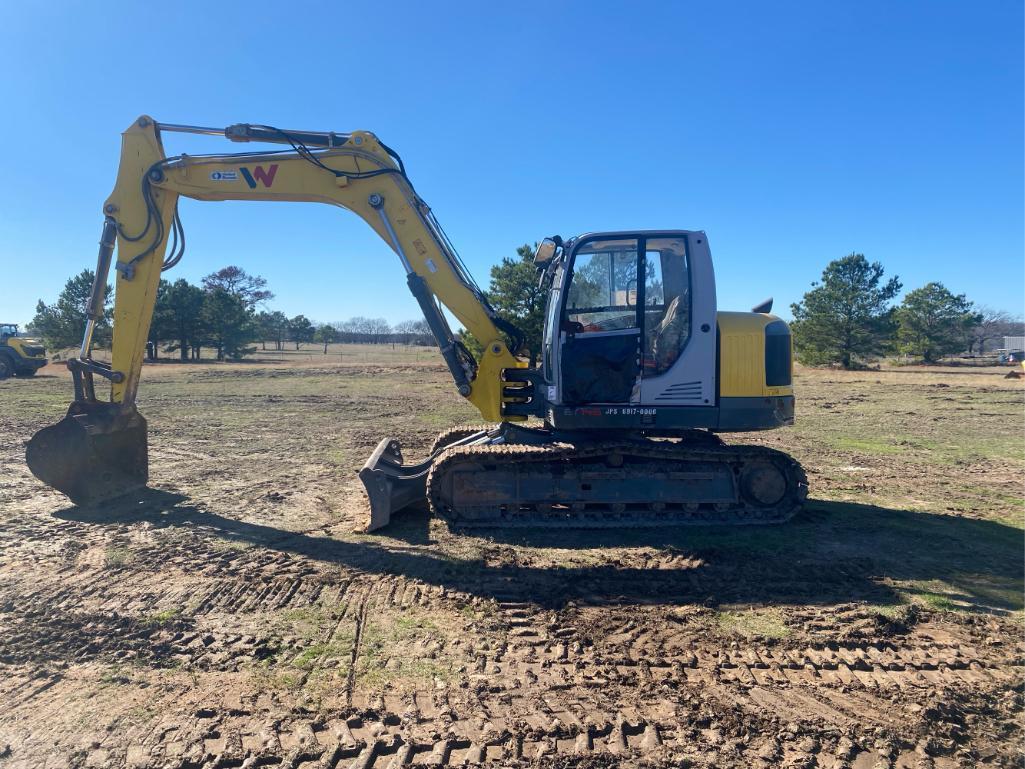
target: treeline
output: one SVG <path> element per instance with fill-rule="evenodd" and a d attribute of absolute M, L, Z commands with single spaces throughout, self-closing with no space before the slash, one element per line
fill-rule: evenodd
<path fill-rule="evenodd" d="M 405 321 L 391 327 L 385 319 L 356 317 L 333 324 L 316 324 L 302 314 L 290 318 L 281 312 L 258 310 L 258 306 L 274 298 L 263 277 L 250 275 L 239 267 L 229 266 L 203 277 L 200 287 L 182 279 L 159 282 L 147 348 L 149 357 L 158 358 L 162 352 L 185 360 L 200 360 L 205 348 L 212 351 L 217 360 L 238 359 L 270 345 L 281 351 L 286 344 L 295 344 L 297 350 L 305 344 L 323 345 L 324 354 L 333 342 L 432 345 L 435 341 L 424 319 Z M 49 306 L 40 299 L 30 328 L 42 338 L 51 350 L 79 345 L 86 322 L 85 308 L 91 291 L 93 272 L 86 270 L 68 281 L 55 303 Z M 109 346 L 111 340 L 112 290 L 108 285 L 104 316 L 95 329 L 93 342 L 100 347 Z"/>
<path fill-rule="evenodd" d="M 1021 318 L 977 305 L 935 281 L 908 292 L 897 302 L 903 286 L 897 276 L 886 278 L 883 266 L 855 253 L 831 262 L 800 301 L 792 304 L 792 327 L 798 360 L 809 365 L 837 365 L 853 369 L 884 356 L 901 355 L 931 363 L 954 354 L 981 355 L 1000 346 L 1003 337 L 1025 335 Z M 335 342 L 434 345 L 434 340 L 424 319 L 400 322 L 393 327 L 383 318 L 356 317 L 334 323 L 316 324 L 303 315 L 288 318 L 284 313 L 257 309 L 273 297 L 264 279 L 231 265 L 205 277 L 199 287 L 182 280 L 160 282 L 149 342 L 151 357 L 167 352 L 183 359 L 199 359 L 204 348 L 213 350 L 217 359 L 237 359 L 269 345 L 280 351 L 286 344 L 327 346 Z M 546 296 L 538 282 L 532 260 L 533 248 L 526 244 L 493 267 L 487 297 L 499 315 L 524 331 L 524 345 L 518 353 L 528 356 L 532 366 L 539 354 Z M 69 280 L 53 306 L 40 301 L 31 327 L 53 350 L 78 345 L 85 325 L 85 310 L 93 275 L 88 270 Z M 94 336 L 98 346 L 110 345 L 110 309 Z M 464 332 L 460 338 L 479 356 L 479 343 Z"/>
<path fill-rule="evenodd" d="M 334 323 L 315 325 L 302 315 L 291 318 L 280 312 L 260 312 L 256 319 L 260 330 L 259 337 L 264 351 L 270 343 L 276 350 L 282 350 L 286 343 L 295 343 L 297 350 L 302 343 L 313 342 L 327 345 L 335 342 L 346 343 L 379 344 L 434 345 L 435 341 L 425 320 L 412 320 L 402 321 L 392 326 L 384 318 L 369 318 L 358 316 Z"/>
<path fill-rule="evenodd" d="M 794 319 L 791 325 L 798 359 L 807 365 L 838 365 L 853 369 L 886 355 L 904 355 L 930 364 L 950 355 L 984 355 L 987 348 L 996 349 L 1003 336 L 1021 335 L 1023 322 L 1005 312 L 977 306 L 963 294 L 954 294 L 940 282 L 930 282 L 905 294 L 899 304 L 894 301 L 903 287 L 898 277 L 884 278 L 884 267 L 878 262 L 870 262 L 861 254 L 853 253 L 828 264 L 821 277 L 800 301 L 791 305 Z"/>

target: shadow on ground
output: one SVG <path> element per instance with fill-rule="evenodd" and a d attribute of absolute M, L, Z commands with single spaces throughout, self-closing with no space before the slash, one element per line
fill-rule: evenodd
<path fill-rule="evenodd" d="M 430 541 L 427 512 L 410 512 L 399 517 L 384 537 L 360 537 L 351 541 L 299 533 L 228 518 L 188 503 L 183 496 L 149 489 L 138 498 L 101 509 L 67 508 L 56 517 L 101 526 L 147 522 L 157 527 L 185 527 L 198 535 L 214 536 L 371 573 L 401 575 L 476 595 L 504 600 L 527 600 L 558 608 L 568 601 L 677 603 L 828 604 L 859 600 L 881 603 L 899 602 L 896 584 L 905 592 L 928 591 L 930 583 L 941 582 L 948 599 L 969 609 L 1003 612 L 1022 609 L 1022 530 L 999 522 L 857 504 L 812 499 L 798 517 L 786 525 L 751 527 L 696 526 L 665 529 L 591 530 L 497 530 L 465 535 L 480 544 L 478 558 L 461 558 L 442 551 Z M 643 568 L 621 562 L 615 550 L 594 557 L 594 548 L 655 547 L 657 555 Z"/>

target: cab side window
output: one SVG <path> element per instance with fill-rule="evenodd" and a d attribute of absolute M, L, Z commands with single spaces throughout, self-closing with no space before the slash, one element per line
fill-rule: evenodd
<path fill-rule="evenodd" d="M 645 242 L 644 343 L 642 372 L 645 377 L 659 376 L 667 371 L 679 357 L 691 334 L 691 306 L 689 269 L 685 241 L 681 238 L 651 238 Z"/>

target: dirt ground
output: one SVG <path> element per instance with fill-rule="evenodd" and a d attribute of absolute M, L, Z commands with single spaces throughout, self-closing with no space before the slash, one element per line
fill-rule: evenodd
<path fill-rule="evenodd" d="M 150 424 L 151 493 L 97 511 L 76 508 L 29 476 L 23 446 L 34 430 L 61 417 L 71 394 L 66 372 L 51 365 L 37 379 L 0 381 L 0 767 L 385 767 L 412 764 L 517 766 L 920 767 L 1020 766 L 1023 756 L 1023 381 L 1003 379 L 1004 370 L 799 371 L 797 424 L 794 428 L 739 438 L 788 450 L 808 468 L 812 499 L 795 521 L 780 527 L 464 534 L 420 513 L 405 514 L 381 534 L 354 534 L 367 509 L 355 472 L 382 436 L 399 437 L 409 458 L 422 455 L 441 428 L 475 419 L 429 351 L 349 349 L 260 363 L 148 366 L 139 405 Z"/>

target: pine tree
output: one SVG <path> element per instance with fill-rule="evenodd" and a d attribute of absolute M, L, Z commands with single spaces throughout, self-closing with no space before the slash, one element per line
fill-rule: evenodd
<path fill-rule="evenodd" d="M 217 350 L 217 360 L 242 358 L 256 349 L 248 346 L 258 336 L 254 313 L 244 299 L 221 288 L 204 291 L 202 314 L 209 342 Z"/>
<path fill-rule="evenodd" d="M 190 284 L 184 279 L 179 279 L 172 283 L 162 281 L 158 292 L 153 326 L 151 328 L 150 340 L 170 342 L 168 351 L 179 351 L 180 359 L 184 361 L 190 359 L 190 353 L 201 345 L 205 334 L 203 309 L 204 305 L 205 293 L 200 287 Z"/>
<path fill-rule="evenodd" d="M 318 326 L 315 333 L 314 340 L 323 344 L 323 351 L 326 356 L 328 349 L 328 345 L 338 341 L 339 333 L 335 327 L 329 324 Z"/>
<path fill-rule="evenodd" d="M 491 278 L 488 299 L 500 317 L 516 326 L 524 335 L 522 350 L 513 350 L 514 355 L 526 350 L 531 368 L 535 365 L 541 352 L 546 300 L 546 292 L 539 284 L 538 274 L 533 262 L 534 247 L 525 244 L 516 249 L 518 258 L 504 257 L 500 263 L 491 268 Z"/>
<path fill-rule="evenodd" d="M 249 309 L 254 309 L 257 305 L 274 298 L 274 294 L 266 288 L 267 280 L 259 276 L 250 275 L 242 268 L 232 265 L 221 269 L 204 277 L 202 281 L 203 288 L 209 291 L 220 289 L 242 300 Z"/>
<path fill-rule="evenodd" d="M 279 311 L 268 312 L 264 311 L 258 314 L 256 318 L 259 336 L 264 349 L 266 349 L 266 340 L 274 341 L 276 350 L 280 351 L 288 332 L 289 320 L 285 314 Z"/>
<path fill-rule="evenodd" d="M 828 263 L 820 279 L 800 302 L 790 305 L 795 318 L 792 328 L 798 356 L 802 362 L 813 365 L 838 363 L 849 369 L 858 361 L 885 352 L 895 327 L 891 302 L 900 290 L 901 284 L 897 276 L 883 283 L 884 270 L 880 262 L 869 263 L 863 255 L 854 253 Z"/>
<path fill-rule="evenodd" d="M 53 349 L 77 346 L 81 343 L 86 325 L 86 307 L 91 294 L 94 272 L 87 269 L 67 281 L 56 302 L 49 306 L 40 299 L 37 304 L 36 314 L 31 323 L 36 332 L 42 336 L 47 347 Z M 103 316 L 94 329 L 93 341 L 96 346 L 108 346 L 111 338 L 111 326 L 110 321 L 112 313 L 109 307 L 113 288 L 108 284 L 105 295 L 105 307 Z"/>
<path fill-rule="evenodd" d="M 982 321 L 981 314 L 974 312 L 972 303 L 963 295 L 954 295 L 939 282 L 930 282 L 925 286 L 908 293 L 896 313 L 898 324 L 897 340 L 902 352 L 920 357 L 927 363 L 935 362 L 944 355 L 959 352 L 967 347 L 966 338 L 972 328 Z"/>
<path fill-rule="evenodd" d="M 291 340 L 295 343 L 297 352 L 301 344 L 313 341 L 316 329 L 310 320 L 305 316 L 300 314 L 296 316 L 288 321 L 288 329 Z"/>

